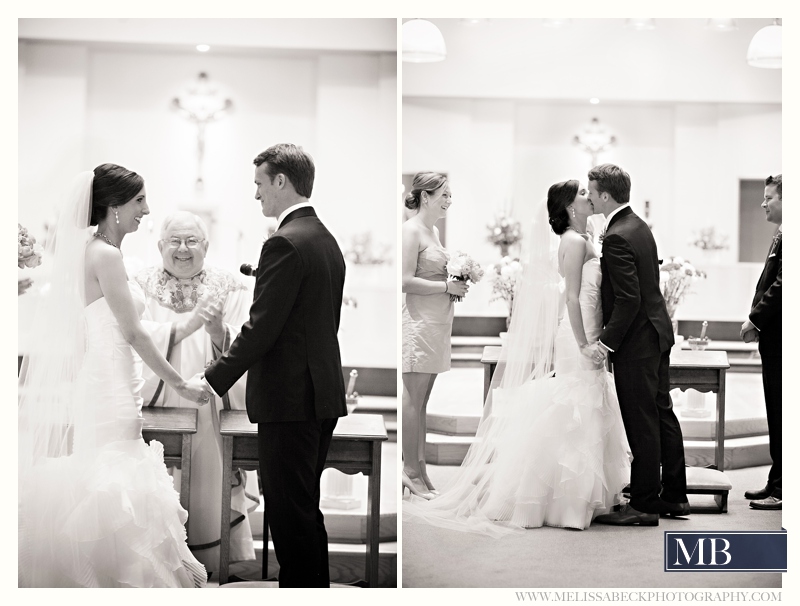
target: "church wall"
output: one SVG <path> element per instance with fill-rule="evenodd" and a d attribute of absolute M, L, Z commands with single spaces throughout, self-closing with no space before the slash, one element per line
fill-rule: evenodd
<path fill-rule="evenodd" d="M 644 216 L 644 201 L 649 199 L 655 235 L 661 256 L 680 255 L 709 270 L 709 279 L 699 283 L 677 314 L 680 319 L 732 320 L 746 316 L 758 271 L 750 265 L 738 263 L 739 178 L 762 178 L 781 171 L 781 108 L 779 104 L 655 103 L 605 103 L 599 106 L 566 102 L 492 101 L 406 97 L 403 102 L 403 173 L 434 169 L 449 173 L 455 201 L 447 220 L 448 248 L 466 250 L 484 265 L 499 261 L 499 250 L 486 242 L 486 223 L 509 195 L 514 216 L 528 226 L 535 211 L 545 199 L 550 184 L 574 177 L 585 182 L 592 157 L 571 141 L 594 116 L 617 138 L 617 144 L 598 154 L 598 162 L 614 162 L 626 169 L 632 176 L 631 203 L 636 213 Z M 492 286 L 487 282 L 473 286 L 468 297 L 456 307 L 457 316 L 503 315 L 507 312 L 503 302 L 488 303 Z M 690 245 L 698 229 L 712 225 L 729 236 L 730 249 L 712 258 Z M 491 129 L 481 108 L 494 103 Z M 486 195 L 484 188 L 491 187 L 493 193 Z"/>

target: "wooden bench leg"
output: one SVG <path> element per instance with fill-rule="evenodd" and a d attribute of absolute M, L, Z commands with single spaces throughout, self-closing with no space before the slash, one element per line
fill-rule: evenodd
<path fill-rule="evenodd" d="M 723 492 L 725 493 L 714 495 L 715 503 L 716 501 L 720 513 L 727 513 L 727 509 L 728 491 Z"/>
<path fill-rule="evenodd" d="M 191 466 L 191 458 L 192 434 L 183 434 L 182 438 L 181 459 L 181 475 L 180 498 L 180 504 L 185 510 L 189 511 L 190 492 Z M 187 519 L 187 530 L 188 528 L 188 517 Z"/>
<path fill-rule="evenodd" d="M 366 567 L 365 580 L 368 587 L 376 587 L 378 583 L 380 524 L 380 487 L 381 465 L 381 443 L 376 441 L 372 443 L 372 467 L 368 481 L 368 500 L 367 507 L 368 517 L 367 522 Z"/>
<path fill-rule="evenodd" d="M 222 436 L 223 450 L 223 465 L 222 488 L 220 537 L 221 541 L 220 546 L 220 554 L 219 581 L 220 585 L 227 583 L 228 579 L 230 540 L 231 502 L 232 482 L 233 478 L 232 461 L 233 438 L 228 436 Z"/>

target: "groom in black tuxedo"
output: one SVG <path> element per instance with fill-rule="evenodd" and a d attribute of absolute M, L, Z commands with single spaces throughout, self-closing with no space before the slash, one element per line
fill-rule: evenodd
<path fill-rule="evenodd" d="M 262 246 L 250 316 L 227 353 L 206 369 L 204 378 L 216 394 L 223 395 L 247 371 L 246 406 L 250 421 L 258 424 L 259 461 L 264 487 L 265 511 L 280 568 L 279 587 L 329 587 L 327 532 L 319 506 L 321 476 L 337 419 L 346 415 L 345 392 L 337 334 L 339 326 L 345 271 L 345 260 L 333 236 L 319 220 L 310 202 L 315 170 L 312 158 L 300 148 L 290 144 L 278 144 L 255 157 L 256 199 L 261 201 L 263 215 L 278 218 L 278 229 Z"/>
<path fill-rule="evenodd" d="M 689 513 L 682 432 L 669 395 L 669 357 L 674 338 L 671 323 L 659 285 L 660 268 L 655 241 L 647 224 L 633 212 L 628 204 L 631 184 L 629 174 L 613 164 L 602 164 L 589 171 L 589 199 L 596 212 L 606 215 L 606 225 L 602 233 L 601 271 L 602 275 L 601 295 L 604 326 L 594 353 L 599 360 L 610 354 L 623 423 L 632 453 L 630 502 L 619 511 L 598 516 L 595 522 L 616 525 L 659 525 L 659 515 L 684 515 Z"/>
<path fill-rule="evenodd" d="M 757 340 L 762 362 L 762 377 L 766 406 L 770 452 L 772 463 L 765 488 L 758 490 L 746 491 L 745 497 L 751 500 L 750 506 L 755 509 L 782 510 L 782 272 L 782 175 L 768 177 L 765 182 L 764 200 L 761 205 L 765 212 L 767 221 L 776 224 L 778 228 L 770 247 L 763 271 L 758 281 L 748 320 L 742 326 L 740 334 L 745 343 Z"/>

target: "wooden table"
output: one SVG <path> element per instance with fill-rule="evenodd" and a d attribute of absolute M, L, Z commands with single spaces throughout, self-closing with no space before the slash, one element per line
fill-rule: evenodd
<path fill-rule="evenodd" d="M 197 432 L 197 409 L 191 408 L 161 407 L 143 407 L 142 412 L 144 423 L 142 431 L 143 439 L 148 443 L 154 438 L 164 446 L 164 461 L 167 466 L 175 466 L 181 469 L 180 504 L 185 510 L 189 511 L 189 499 L 191 468 L 191 453 L 192 435 Z"/>
<path fill-rule="evenodd" d="M 714 476 L 713 472 L 704 472 L 701 476 L 696 467 L 687 470 L 688 494 L 712 494 L 717 507 L 707 508 L 693 506 L 691 511 L 723 513 L 727 511 L 727 499 L 730 482 L 722 473 L 724 466 L 726 372 L 730 367 L 725 351 L 681 351 L 670 354 L 670 387 L 684 391 L 691 388 L 701 392 L 716 392 L 716 406 L 715 449 L 714 464 L 707 467 L 711 470 L 716 470 L 720 472 Z M 481 361 L 484 365 L 484 403 L 488 393 L 502 347 L 488 346 L 484 348 Z M 692 485 L 694 475 L 699 476 L 701 485 Z M 694 468 L 694 473 L 688 473 Z"/>
<path fill-rule="evenodd" d="M 365 579 L 367 586 L 378 586 L 380 502 L 381 442 L 388 439 L 382 416 L 370 414 L 353 414 L 339 419 L 332 438 L 325 465 L 348 474 L 363 473 L 368 476 L 367 533 Z M 226 410 L 220 412 L 220 431 L 223 442 L 223 470 L 220 560 L 220 586 L 228 581 L 230 538 L 230 513 L 231 493 L 234 470 L 238 468 L 248 470 L 259 469 L 257 425 L 250 423 L 245 410 Z M 267 527 L 265 528 L 263 556 L 266 560 L 268 550 Z M 268 486 L 263 486 L 264 491 L 270 490 Z"/>

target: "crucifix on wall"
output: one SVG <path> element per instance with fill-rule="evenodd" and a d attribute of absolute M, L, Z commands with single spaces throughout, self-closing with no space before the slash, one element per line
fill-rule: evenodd
<path fill-rule="evenodd" d="M 573 143 L 577 145 L 583 150 L 587 152 L 591 155 L 591 167 L 596 167 L 598 154 L 608 149 L 616 144 L 616 137 L 608 133 L 606 128 L 600 125 L 598 118 L 594 117 L 591 121 L 584 129 L 581 133 L 573 138 Z"/>
<path fill-rule="evenodd" d="M 223 99 L 218 90 L 210 82 L 208 76 L 204 71 L 198 75 L 198 80 L 182 94 L 172 100 L 172 106 L 197 126 L 197 174 L 196 187 L 201 190 L 204 186 L 203 175 L 203 161 L 205 149 L 205 129 L 207 124 L 222 118 L 232 109 L 234 103 L 228 98 Z"/>

